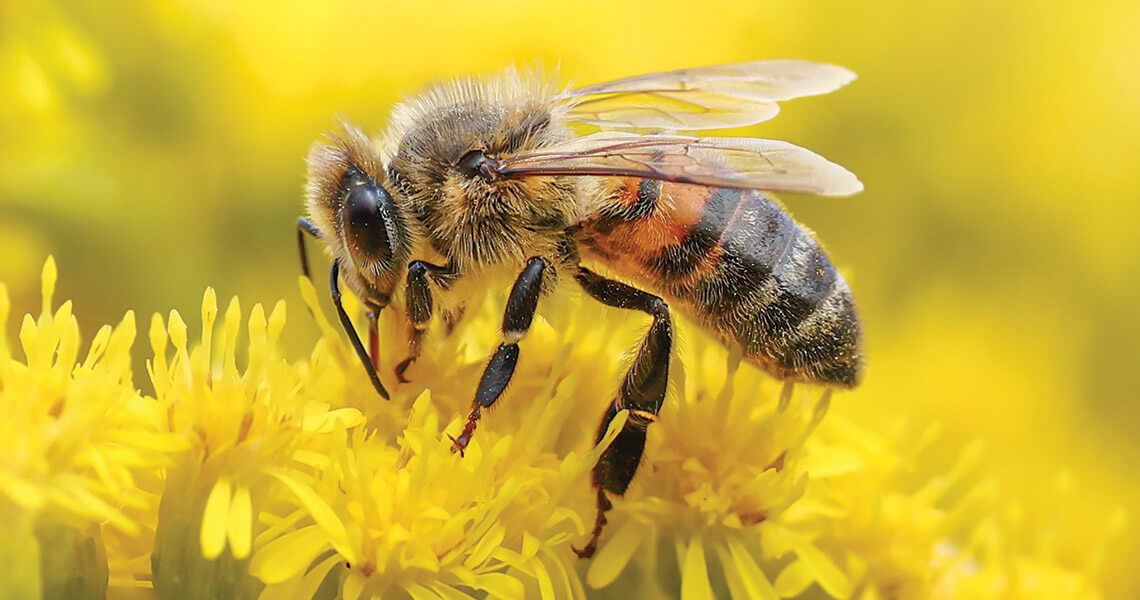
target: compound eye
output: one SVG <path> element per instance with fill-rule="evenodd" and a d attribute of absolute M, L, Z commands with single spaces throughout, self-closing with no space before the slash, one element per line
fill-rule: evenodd
<path fill-rule="evenodd" d="M 390 256 L 391 251 L 387 224 L 393 218 L 392 199 L 383 188 L 369 178 L 362 176 L 356 177 L 350 176 L 345 178 L 347 187 L 341 214 L 342 228 L 350 245 L 363 255 L 374 258 L 384 260 Z"/>

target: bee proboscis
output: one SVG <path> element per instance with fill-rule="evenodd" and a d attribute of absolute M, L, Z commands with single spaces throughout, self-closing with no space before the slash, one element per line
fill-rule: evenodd
<path fill-rule="evenodd" d="M 593 555 L 611 504 L 607 494 L 624 494 L 640 463 L 648 427 L 656 419 L 667 390 L 673 339 L 671 307 L 682 311 L 727 345 L 740 346 L 744 357 L 781 380 L 855 387 L 861 371 L 861 328 L 850 289 L 813 236 L 794 221 L 766 191 L 849 196 L 863 187 L 851 172 L 803 148 L 782 141 L 742 137 L 691 137 L 678 132 L 752 125 L 777 115 L 777 101 L 830 92 L 855 79 L 850 71 L 837 66 L 797 60 L 771 60 L 670 71 L 561 91 L 541 77 L 510 72 L 490 79 L 465 78 L 442 83 L 395 107 L 384 139 L 375 145 L 351 124 L 312 148 L 308 159 L 307 216 L 299 221 L 303 269 L 308 273 L 302 235 L 321 238 L 333 257 L 329 280 L 338 315 L 378 394 L 389 396 L 377 372 L 376 315 L 396 299 L 402 304 L 409 323 L 409 353 L 394 372 L 401 381 L 418 354 L 436 305 L 460 280 L 475 280 L 494 269 L 512 268 L 519 273 L 505 305 L 501 341 L 482 374 L 467 421 L 453 448 L 461 453 L 469 443 L 483 411 L 496 402 L 510 380 L 538 304 L 558 283 L 573 280 L 591 297 L 607 305 L 647 313 L 653 322 L 598 429 L 599 440 L 617 414 L 628 409 L 628 420 L 593 470 L 599 510 L 592 537 L 578 555 Z M 366 349 L 339 300 L 341 279 L 368 310 L 370 348 Z M 582 135 L 582 124 L 600 131 Z"/>

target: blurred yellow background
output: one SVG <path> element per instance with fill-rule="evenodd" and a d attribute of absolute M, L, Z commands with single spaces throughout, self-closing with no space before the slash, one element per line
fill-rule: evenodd
<path fill-rule="evenodd" d="M 250 304 L 284 297 L 297 308 L 295 235 L 307 147 L 342 114 L 375 133 L 395 100 L 432 80 L 459 74 L 492 72 L 512 63 L 559 68 L 564 79 L 578 85 L 652 71 L 763 58 L 803 58 L 842 64 L 861 78 L 837 94 L 786 103 L 782 116 L 743 133 L 792 140 L 852 169 L 866 183 L 866 192 L 852 199 L 784 198 L 798 220 L 815 229 L 851 282 L 866 320 L 869 373 L 860 391 L 837 396 L 833 409 L 870 428 L 885 431 L 901 423 L 944 422 L 947 458 L 972 439 L 984 439 L 991 468 L 1029 522 L 1047 523 L 1046 538 L 1062 562 L 1077 565 L 1104 540 L 1112 511 L 1125 506 L 1135 522 L 1140 496 L 1134 472 L 1140 464 L 1140 304 L 1140 247 L 1135 230 L 1140 220 L 1140 2 L 1107 0 L 1082 6 L 1054 0 L 918 3 L 901 1 L 602 2 L 334 2 L 314 3 L 131 1 L 108 3 L 14 1 L 0 3 L 0 279 L 9 285 L 16 311 L 38 307 L 38 273 L 46 254 L 55 254 L 62 272 L 60 297 L 75 299 L 81 322 L 92 328 L 133 308 L 143 316 L 174 307 L 193 315 L 206 284 Z M 1109 547 L 1104 576 L 1108 598 L 1140 598 L 1140 578 L 1132 565 L 1140 544 L 1134 525 Z M 318 335 L 295 308 L 290 341 L 299 355 Z"/>

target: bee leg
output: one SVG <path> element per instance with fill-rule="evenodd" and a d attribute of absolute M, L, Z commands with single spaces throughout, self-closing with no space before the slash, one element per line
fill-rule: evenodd
<path fill-rule="evenodd" d="M 396 366 L 395 371 L 398 380 L 402 383 L 408 382 L 403 373 L 419 357 L 422 341 L 431 318 L 433 310 L 433 302 L 432 293 L 427 278 L 429 263 L 417 260 L 409 264 L 405 292 L 407 312 L 410 324 L 409 339 L 409 355 Z"/>
<path fill-rule="evenodd" d="M 596 506 L 597 506 L 595 523 L 588 543 L 580 549 L 572 546 L 571 548 L 579 558 L 585 559 L 590 558 L 595 554 L 603 530 L 607 523 L 606 513 L 614 507 L 602 487 L 596 487 Z"/>
<path fill-rule="evenodd" d="M 318 239 L 322 237 L 319 229 L 310 221 L 303 217 L 298 220 L 298 231 L 297 236 L 299 252 L 303 276 L 311 278 L 304 237 L 306 233 Z"/>
<path fill-rule="evenodd" d="M 426 333 L 426 329 L 419 329 L 413 324 L 410 329 L 409 338 L 409 352 L 407 356 L 397 364 L 394 370 L 398 381 L 401 383 L 408 383 L 412 381 L 403 375 L 409 367 L 419 358 L 422 340 Z"/>
<path fill-rule="evenodd" d="M 443 316 L 445 327 L 445 331 L 446 335 L 451 335 L 464 317 L 466 309 L 466 305 L 461 305 L 451 311 L 444 311 Z"/>
<path fill-rule="evenodd" d="M 535 313 L 548 263 L 544 258 L 534 257 L 529 259 L 524 269 L 517 279 L 507 300 L 502 325 L 503 341 L 493 355 L 484 372 L 476 391 L 473 407 L 463 431 L 458 438 L 452 436 L 453 450 L 462 454 L 470 441 L 481 415 L 481 410 L 494 404 L 509 383 L 515 369 L 519 354 L 518 342 L 529 330 Z"/>
<path fill-rule="evenodd" d="M 371 383 L 380 396 L 387 400 L 389 395 L 380 380 L 373 363 L 362 343 L 351 320 L 343 308 L 339 286 L 339 262 L 334 259 L 330 271 L 330 287 L 332 299 L 342 326 L 348 336 L 357 355 L 369 376 Z"/>
<path fill-rule="evenodd" d="M 456 274 L 451 266 L 440 266 L 416 259 L 409 264 L 405 292 L 407 313 L 410 322 L 409 343 L 409 355 L 396 366 L 395 371 L 400 383 L 407 383 L 404 373 L 419 357 L 423 338 L 429 325 L 433 311 L 433 296 L 428 280 L 430 274 L 445 281 Z"/>
<path fill-rule="evenodd" d="M 643 311 L 653 317 L 653 321 L 632 365 L 623 379 L 617 396 L 611 404 L 602 420 L 596 436 L 596 443 L 602 440 L 612 420 L 623 410 L 628 409 L 629 416 L 622 430 L 601 456 L 593 472 L 594 484 L 598 491 L 596 520 L 590 541 L 583 548 L 574 550 L 582 558 L 588 558 L 595 553 L 606 520 L 605 513 L 613 507 L 606 492 L 618 495 L 624 494 L 637 470 L 644 451 L 647 428 L 656 418 L 666 394 L 673 333 L 670 312 L 665 301 L 656 296 L 619 282 L 607 279 L 580 267 L 575 279 L 590 296 L 609 306 Z"/>
<path fill-rule="evenodd" d="M 378 319 L 378 310 L 369 310 L 366 315 L 369 326 L 369 355 L 371 359 L 371 363 L 374 369 L 379 369 L 379 342 Z"/>

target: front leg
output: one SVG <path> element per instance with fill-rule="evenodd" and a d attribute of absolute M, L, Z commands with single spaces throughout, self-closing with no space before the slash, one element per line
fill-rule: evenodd
<path fill-rule="evenodd" d="M 322 236 L 320 230 L 307 218 L 301 217 L 298 221 L 297 239 L 301 266 L 302 272 L 305 277 L 311 279 L 307 254 L 304 237 L 307 234 L 321 240 Z"/>
<path fill-rule="evenodd" d="M 395 367 L 396 376 L 401 383 L 407 383 L 404 373 L 419 357 L 423 340 L 430 322 L 433 311 L 433 298 L 428 279 L 429 274 L 438 282 L 449 283 L 457 275 L 452 265 L 440 266 L 424 261 L 416 260 L 409 263 L 405 295 L 407 314 L 410 322 L 409 333 L 409 355 Z"/>
<path fill-rule="evenodd" d="M 542 290 L 542 284 L 550 263 L 539 257 L 529 259 L 524 269 L 517 279 L 507 300 L 502 325 L 503 340 L 486 367 L 476 391 L 473 407 L 463 431 L 458 438 L 453 437 L 453 450 L 462 453 L 469 444 L 483 409 L 492 406 L 505 389 L 514 372 L 519 355 L 518 341 L 522 339 L 530 328 Z"/>

